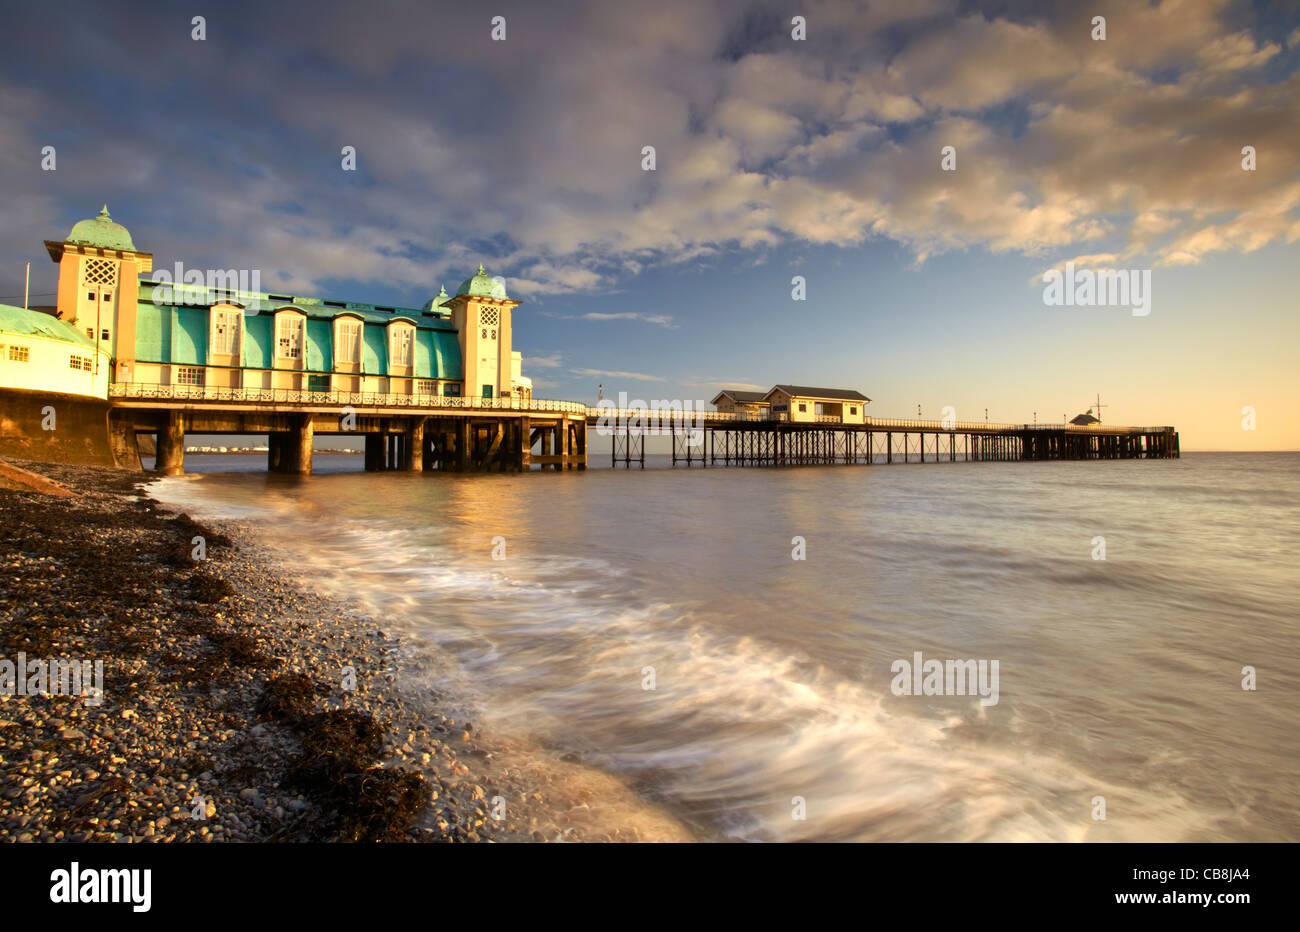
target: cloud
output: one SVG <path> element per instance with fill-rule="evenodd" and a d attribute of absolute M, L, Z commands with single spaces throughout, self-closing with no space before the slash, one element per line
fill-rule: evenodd
<path fill-rule="evenodd" d="M 1192 263 L 1220 251 L 1248 251 L 1293 237 L 1300 209 L 1290 192 L 1300 177 L 1291 137 L 1300 117 L 1300 72 L 1278 66 L 1282 35 L 1268 41 L 1226 0 L 1165 0 L 1157 5 L 1097 0 L 1095 12 L 1108 18 L 1107 41 L 1091 41 L 1088 21 L 1069 4 L 1011 5 L 1017 15 L 957 14 L 957 2 L 811 3 L 809 43 L 791 42 L 782 17 L 736 5 L 663 0 L 653 18 L 628 5 L 581 3 L 563 18 L 531 4 L 502 4 L 509 23 L 509 55 L 495 55 L 481 14 L 412 2 L 382 19 L 341 0 L 325 0 L 306 18 L 294 6 L 233 4 L 230 18 L 259 22 L 241 41 L 238 69 L 221 41 L 168 44 L 123 25 L 100 5 L 77 7 L 78 30 L 66 30 L 62 7 L 32 8 L 17 22 L 24 42 L 0 60 L 0 191 L 9 219 L 0 235 L 0 260 L 30 255 L 33 240 L 57 235 L 105 201 L 131 203 L 135 214 L 114 213 L 161 263 L 259 268 L 267 287 L 311 294 L 340 279 L 396 286 L 419 303 L 484 262 L 520 297 L 612 292 L 650 266 L 702 261 L 737 250 L 757 255 L 787 242 L 852 246 L 878 238 L 900 243 L 918 260 L 968 248 L 1031 255 L 1150 251 L 1149 262 Z M 112 75 L 119 92 L 111 109 L 82 91 L 81 75 Z M 44 47 L 79 67 L 31 85 Z M 60 148 L 59 172 L 40 173 L 30 155 L 47 142 Z M 1241 172 L 1238 152 L 1247 143 L 1259 151 L 1258 170 Z M 958 171 L 939 171 L 939 150 L 956 146 Z M 341 146 L 357 146 L 358 171 L 340 169 Z M 657 149 L 656 171 L 640 170 L 645 145 Z M 667 314 L 639 316 L 643 323 L 674 328 Z M 457 36 L 430 54 L 429 35 Z"/>
<path fill-rule="evenodd" d="M 634 372 L 579 368 L 571 370 L 573 374 L 581 376 L 630 379 L 628 380 L 663 382 L 666 378 Z"/>
<path fill-rule="evenodd" d="M 685 380 L 684 384 L 697 387 L 704 387 L 716 390 L 731 389 L 745 391 L 766 391 L 772 385 L 761 385 L 741 380 L 725 379 L 694 378 Z"/>
<path fill-rule="evenodd" d="M 1043 277 L 1050 271 L 1064 272 L 1067 263 L 1072 263 L 1076 271 L 1108 269 L 1115 268 L 1120 258 L 1115 253 L 1100 253 L 1098 254 L 1080 255 L 1066 260 L 1062 260 L 1050 266 L 1041 273 L 1036 274 L 1029 279 L 1029 283 L 1034 286 L 1038 286 L 1044 283 Z"/>
<path fill-rule="evenodd" d="M 544 316 L 565 320 L 580 320 L 601 322 L 619 320 L 631 320 L 644 322 L 670 329 L 677 329 L 678 326 L 671 315 L 654 314 L 628 311 L 630 312 L 588 312 L 580 314 L 560 314 L 548 312 L 542 312 Z"/>
<path fill-rule="evenodd" d="M 673 318 L 669 315 L 649 314 L 637 312 L 590 312 L 579 315 L 572 315 L 577 319 L 593 321 L 626 320 L 638 320 L 670 329 L 676 329 L 677 325 L 673 322 Z"/>

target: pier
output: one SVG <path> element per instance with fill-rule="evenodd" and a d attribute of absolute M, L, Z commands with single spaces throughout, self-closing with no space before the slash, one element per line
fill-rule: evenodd
<path fill-rule="evenodd" d="M 645 410 L 607 411 L 589 414 L 588 423 L 611 435 L 611 466 L 644 466 L 646 434 L 670 436 L 672 465 L 733 466 L 864 465 L 901 463 L 1179 458 L 1179 435 L 1173 426 L 1127 426 L 1056 424 L 1001 424 L 867 418 L 860 423 L 845 423 L 830 417 L 810 422 L 791 421 L 778 415 L 756 416 L 744 413 L 708 412 L 663 418 L 648 427 Z"/>
<path fill-rule="evenodd" d="M 309 475 L 314 437 L 322 434 L 364 437 L 366 471 L 510 472 L 587 469 L 590 432 L 610 437 L 612 466 L 644 467 L 647 437 L 669 437 L 672 465 L 715 467 L 904 464 L 909 463 L 1177 458 L 1179 435 L 1173 427 L 1048 424 L 1010 424 L 867 418 L 855 424 L 824 416 L 813 421 L 791 421 L 778 414 L 743 412 L 658 412 L 648 419 L 645 409 L 592 408 L 578 402 L 321 392 L 115 385 L 110 388 L 109 422 L 112 447 L 121 465 L 140 465 L 136 436 L 157 435 L 157 470 L 166 474 L 183 473 L 186 434 L 266 434 L 268 471 Z"/>
<path fill-rule="evenodd" d="M 110 388 L 109 427 L 114 454 L 120 465 L 140 466 L 137 435 L 157 435 L 156 469 L 165 474 L 183 473 L 186 434 L 267 434 L 268 471 L 309 475 L 315 435 L 363 436 L 366 471 L 440 471 L 473 472 L 586 469 L 586 405 L 573 402 L 334 392 L 306 392 L 284 389 L 217 389 L 180 386 L 115 385 Z"/>

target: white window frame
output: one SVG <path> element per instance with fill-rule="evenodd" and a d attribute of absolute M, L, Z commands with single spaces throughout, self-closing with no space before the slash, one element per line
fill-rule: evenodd
<path fill-rule="evenodd" d="M 282 314 L 277 316 L 276 327 L 276 344 L 275 353 L 277 359 L 288 359 L 299 360 L 303 358 L 305 338 L 305 318 L 297 315 Z"/>
<path fill-rule="evenodd" d="M 360 320 L 349 318 L 340 318 L 336 323 L 334 357 L 336 363 L 354 364 L 360 362 L 362 351 L 362 344 L 363 324 Z"/>
<path fill-rule="evenodd" d="M 414 342 L 415 331 L 413 327 L 405 326 L 391 326 L 389 337 L 389 366 L 412 367 L 414 355 Z"/>
<path fill-rule="evenodd" d="M 236 308 L 221 308 L 213 307 L 211 312 L 210 354 L 240 357 L 242 347 L 242 324 L 243 312 Z M 229 347 L 223 349 L 223 345 Z"/>
<path fill-rule="evenodd" d="M 206 388 L 206 371 L 205 367 L 185 366 L 177 366 L 175 384 L 179 386 Z"/>

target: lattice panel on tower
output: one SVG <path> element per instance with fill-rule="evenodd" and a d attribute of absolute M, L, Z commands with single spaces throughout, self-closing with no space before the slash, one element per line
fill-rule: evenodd
<path fill-rule="evenodd" d="M 499 321 L 499 311 L 495 308 L 482 308 L 480 312 L 482 326 L 497 326 Z"/>
<path fill-rule="evenodd" d="M 97 258 L 86 258 L 83 263 L 82 275 L 84 284 L 91 285 L 112 285 L 116 283 L 117 272 L 116 263 L 109 260 Z"/>

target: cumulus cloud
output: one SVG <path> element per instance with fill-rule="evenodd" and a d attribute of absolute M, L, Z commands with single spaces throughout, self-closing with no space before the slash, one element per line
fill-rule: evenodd
<path fill-rule="evenodd" d="M 1300 113 L 1300 75 L 1275 66 L 1285 38 L 1259 39 L 1247 11 L 1221 0 L 1165 0 L 1157 5 L 1098 0 L 1084 17 L 1067 1 L 1017 6 L 985 15 L 948 0 L 808 5 L 809 42 L 791 42 L 784 9 L 665 0 L 650 14 L 635 5 L 578 3 L 564 16 L 528 3 L 501 5 L 510 25 L 503 55 L 478 11 L 410 3 L 400 15 L 382 17 L 338 0 L 301 19 L 289 8 L 233 4 L 228 16 L 260 24 L 235 47 L 215 29 L 207 43 L 159 42 L 153 31 L 127 28 L 97 5 L 76 13 L 84 28 L 69 32 L 53 9 L 27 11 L 10 32 L 23 40 L 0 57 L 0 193 L 7 206 L 0 250 L 31 252 L 14 234 L 53 236 L 106 200 L 126 199 L 141 215 L 120 218 L 161 261 L 260 268 L 268 287 L 312 293 L 334 279 L 385 282 L 425 299 L 485 261 L 521 297 L 608 292 L 650 265 L 699 261 L 736 249 L 757 254 L 786 242 L 851 246 L 878 237 L 906 245 L 918 261 L 944 251 L 975 248 L 1048 257 L 1105 252 L 1171 264 L 1293 240 L 1300 217 L 1293 138 Z M 106 109 L 68 74 L 32 83 L 39 48 L 110 76 L 124 92 Z M 59 173 L 36 173 L 32 156 L 47 138 L 62 146 Z M 1091 9 L 1109 19 L 1106 42 L 1089 39 Z M 358 172 L 339 169 L 343 145 L 357 147 Z M 1240 170 L 1241 146 L 1257 147 L 1257 171 Z M 940 148 L 957 149 L 957 172 L 940 171 Z M 642 147 L 656 147 L 656 171 L 641 171 Z M 672 328 L 669 315 L 640 315 L 641 322 Z"/>

